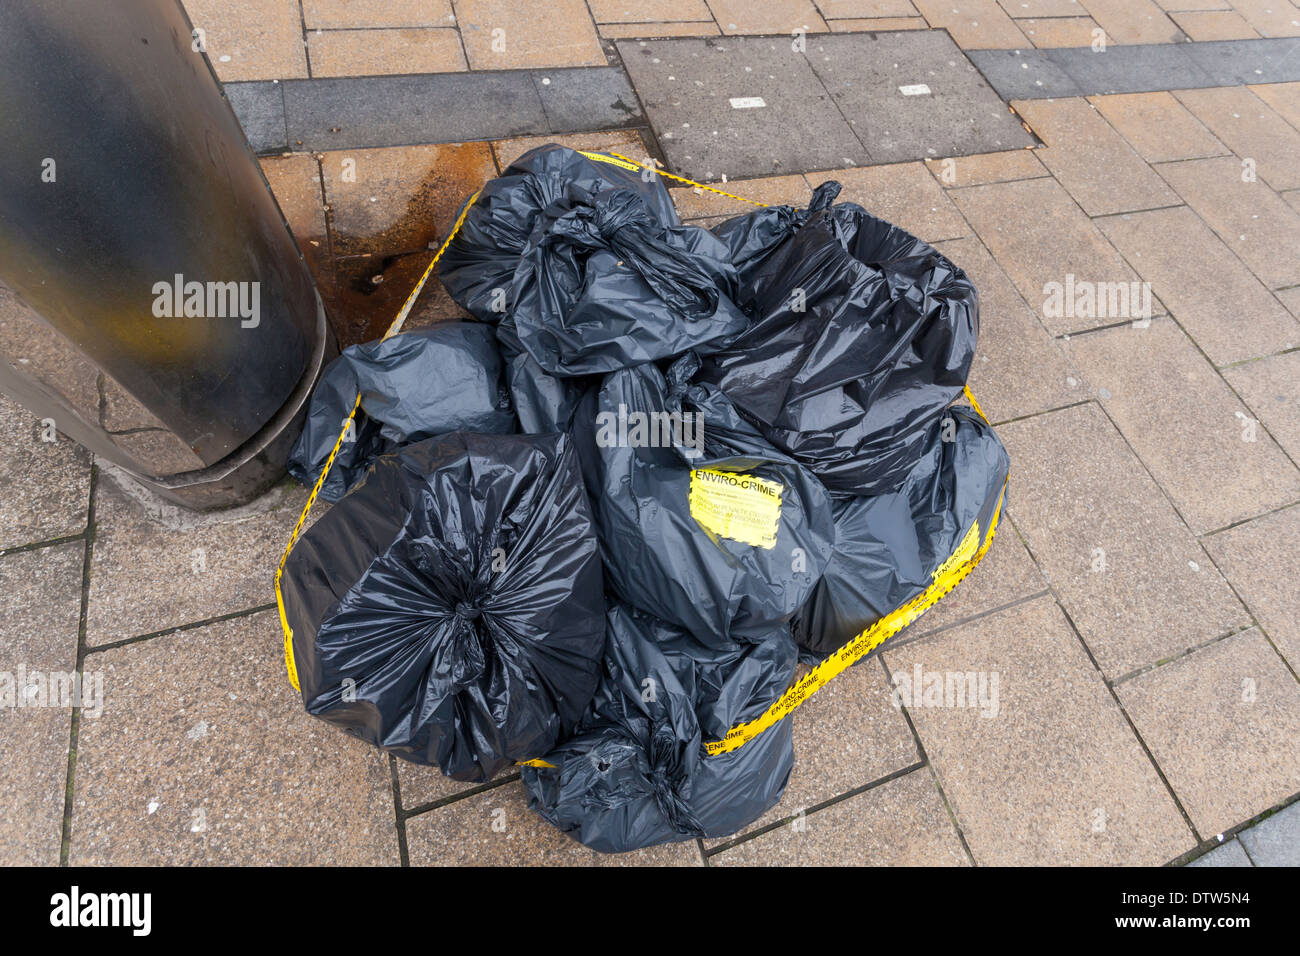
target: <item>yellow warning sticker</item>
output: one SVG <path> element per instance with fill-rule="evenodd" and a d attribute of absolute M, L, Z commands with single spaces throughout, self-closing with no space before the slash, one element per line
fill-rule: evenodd
<path fill-rule="evenodd" d="M 772 549 L 776 544 L 782 500 L 783 487 L 780 483 L 752 475 L 733 473 L 710 469 L 694 469 L 691 474 L 689 505 L 691 515 L 704 528 L 722 537 L 765 549 Z"/>
<path fill-rule="evenodd" d="M 591 160 L 612 164 L 633 171 L 639 171 L 642 167 L 630 162 L 595 152 L 578 151 L 582 155 Z"/>

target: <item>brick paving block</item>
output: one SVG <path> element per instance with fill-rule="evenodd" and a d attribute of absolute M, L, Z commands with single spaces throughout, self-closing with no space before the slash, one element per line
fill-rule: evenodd
<path fill-rule="evenodd" d="M 454 28 L 386 28 L 376 29 L 318 32 L 308 33 L 308 47 L 314 77 L 333 77 L 464 71 L 468 68 L 462 51 L 460 37 Z"/>
<path fill-rule="evenodd" d="M 929 30 L 929 24 L 921 17 L 903 18 L 838 19 L 827 21 L 832 32 L 887 32 L 907 30 Z"/>
<path fill-rule="evenodd" d="M 709 866 L 966 866 L 970 863 L 928 769 L 922 768 L 798 819 L 797 824 L 788 824 L 709 857 Z"/>
<path fill-rule="evenodd" d="M 712 14 L 704 0 L 589 0 L 588 4 L 593 17 L 598 24 L 626 23 L 653 23 L 677 21 L 712 21 Z"/>
<path fill-rule="evenodd" d="M 713 20 L 702 21 L 602 24 L 598 25 L 599 34 L 603 37 L 612 39 L 629 38 L 651 38 L 674 37 L 717 36 L 722 33 Z"/>
<path fill-rule="evenodd" d="M 157 500 L 141 489 L 128 496 L 112 475 L 101 475 L 95 489 L 96 535 L 93 548 L 87 614 L 87 644 L 95 646 L 264 605 L 274 601 L 273 573 L 307 497 L 306 489 L 285 482 L 251 506 L 212 515 L 195 515 Z M 145 508 L 164 514 L 166 524 Z M 322 510 L 318 505 L 311 517 L 318 517 Z"/>
<path fill-rule="evenodd" d="M 1254 865 L 1237 839 L 1232 839 L 1188 864 L 1189 867 L 1208 868 L 1249 867 Z"/>
<path fill-rule="evenodd" d="M 267 157 L 261 160 L 260 164 L 282 213 L 313 274 L 318 276 L 328 269 L 330 261 L 328 233 L 319 166 L 313 154 L 296 153 L 288 156 Z"/>
<path fill-rule="evenodd" d="M 1295 584 L 1300 578 L 1300 507 L 1291 507 L 1204 538 L 1203 543 L 1219 568 L 1255 616 L 1256 620 L 1294 669 L 1300 670 L 1300 592 Z"/>
<path fill-rule="evenodd" d="M 86 527 L 89 498 L 91 455 L 71 439 L 55 431 L 52 443 L 41 440 L 47 429 L 34 414 L 0 394 L 0 433 L 3 437 L 0 454 L 0 486 L 7 490 L 0 498 L 0 549 L 81 533 Z"/>
<path fill-rule="evenodd" d="M 1223 375 L 1278 442 L 1296 460 L 1300 460 L 1300 396 L 1300 353 L 1290 352 L 1221 370 Z"/>
<path fill-rule="evenodd" d="M 1152 294 L 1159 298 L 1214 363 L 1221 365 L 1276 352 L 1300 343 L 1300 326 L 1257 279 L 1189 208 L 1180 207 L 1124 215 L 1095 221 L 1100 228 L 1152 288 Z M 1214 269 L 1204 268 L 1212 261 Z"/>
<path fill-rule="evenodd" d="M 1036 156 L 1037 149 L 1020 149 L 972 156 L 925 160 L 927 166 L 943 187 L 949 189 L 982 184 L 1046 177 L 1050 175 Z"/>
<path fill-rule="evenodd" d="M 1032 308 L 1037 308 L 1047 328 L 1055 335 L 1113 323 L 1114 319 L 1103 316 L 1069 315 L 1044 314 L 1043 309 L 1049 298 L 1049 284 L 1056 283 L 1063 289 L 1070 275 L 1077 281 L 1131 283 L 1138 278 L 1062 187 L 1051 177 L 970 187 L 949 192 L 954 202 Z"/>
<path fill-rule="evenodd" d="M 809 33 L 826 32 L 828 27 L 811 0 L 767 0 L 763 3 L 757 4 L 744 0 L 707 0 L 713 15 L 725 35 L 780 35 L 791 36 L 793 31 L 801 29 Z"/>
<path fill-rule="evenodd" d="M 1211 10 L 1209 11 L 1192 11 L 1170 12 L 1170 17 L 1192 41 L 1206 41 L 1256 38 L 1260 35 L 1236 12 L 1228 10 Z"/>
<path fill-rule="evenodd" d="M 785 204 L 806 207 L 811 199 L 812 188 L 803 176 L 776 176 L 757 179 L 732 181 L 717 184 L 717 188 L 746 199 L 771 205 Z M 680 219 L 691 220 L 719 216 L 728 218 L 753 212 L 758 208 L 749 203 L 690 186 L 675 186 L 670 179 L 667 184 Z"/>
<path fill-rule="evenodd" d="M 0 746 L 6 756 L 0 769 L 0 866 L 55 866 L 59 863 L 72 709 L 49 699 L 51 684 L 43 679 L 52 673 L 66 674 L 75 671 L 85 543 L 78 541 L 0 557 L 0 668 L 16 697 L 0 706 Z M 82 714 L 88 722 L 103 701 L 92 680 L 87 685 L 89 707 Z M 42 695 L 29 696 L 28 687 L 42 689 Z"/>
<path fill-rule="evenodd" d="M 1300 133 L 1248 89 L 1237 87 L 1222 87 L 1213 89 L 1179 90 L 1175 94 L 1214 134 L 1241 158 L 1254 160 L 1258 177 L 1278 191 L 1300 187 L 1300 164 L 1295 161 L 1300 152 Z"/>
<path fill-rule="evenodd" d="M 915 18 L 920 16 L 911 0 L 815 0 L 823 16 L 828 20 L 837 19 Z"/>
<path fill-rule="evenodd" d="M 1119 684 L 1116 689 L 1125 709 L 1202 837 L 1213 836 L 1269 808 L 1300 790 L 1300 751 L 1294 744 L 1300 737 L 1300 687 L 1270 644 L 1254 627 Z"/>
<path fill-rule="evenodd" d="M 1280 193 L 1281 197 L 1290 205 L 1298 211 L 1300 211 L 1300 188 L 1286 192 Z"/>
<path fill-rule="evenodd" d="M 886 220 L 930 243 L 971 235 L 971 229 L 923 163 L 911 162 L 810 174 L 807 178 L 814 187 L 829 179 L 840 181 L 844 187 L 837 200 L 857 203 L 879 218 Z"/>
<path fill-rule="evenodd" d="M 395 865 L 399 862 L 389 763 L 380 751 L 305 713 L 285 674 L 278 614 L 268 611 L 89 655 L 85 667 L 103 671 L 105 703 L 101 718 L 80 722 L 71 831 L 72 865 Z"/>
<path fill-rule="evenodd" d="M 1111 42 L 1095 21 L 1088 16 L 1036 19 L 1022 19 L 1016 21 L 1017 25 L 1037 48 L 1075 47 L 1086 47 L 1100 39 L 1106 42 Z"/>
<path fill-rule="evenodd" d="M 1247 851 L 1253 864 L 1257 866 L 1280 866 L 1295 867 L 1300 866 L 1300 806 L 1294 803 L 1239 834 L 1238 838 Z"/>
<path fill-rule="evenodd" d="M 918 762 L 920 758 L 905 719 L 891 700 L 891 688 L 878 660 L 869 658 L 836 676 L 792 715 L 795 762 L 787 788 L 777 804 L 739 833 L 746 833 L 797 814 Z M 735 836 L 705 840 L 706 848 L 717 847 Z"/>
<path fill-rule="evenodd" d="M 205 49 L 218 76 L 223 82 L 308 77 L 307 60 L 298 5 L 277 0 L 184 0 L 184 7 L 194 27 L 205 31 Z"/>
<path fill-rule="evenodd" d="M 1089 403 L 1001 426 L 998 431 L 1011 456 L 1013 491 L 1008 504 L 1010 516 L 1107 677 L 1113 679 L 1249 624 L 1248 615 L 1153 480 L 1100 409 Z"/>
<path fill-rule="evenodd" d="M 1271 438 L 1251 422 L 1246 409 L 1178 326 L 1169 318 L 1157 318 L 1146 328 L 1122 326 L 1070 338 L 1067 350 L 1113 420 L 1195 533 L 1202 534 L 1300 500 L 1300 473 Z"/>
<path fill-rule="evenodd" d="M 1291 37 L 1300 36 L 1300 11 L 1294 5 L 1283 0 L 1231 0 L 1233 6 L 1263 37 Z"/>
<path fill-rule="evenodd" d="M 465 200 L 497 173 L 488 143 L 473 143 L 329 151 L 323 154 L 321 163 L 335 255 L 387 255 L 423 250 L 443 242 Z"/>
<path fill-rule="evenodd" d="M 908 711 L 977 865 L 1158 865 L 1192 848 L 1194 841 L 1174 803 L 1053 598 L 1045 596 L 884 653 L 896 681 L 906 675 L 912 684 L 920 667 L 924 689 L 933 675 L 973 675 L 986 681 L 982 705 L 973 707 L 954 695 L 926 696 L 919 689 Z M 996 711 L 991 705 L 994 673 L 997 677 Z"/>
<path fill-rule="evenodd" d="M 421 27 L 454 26 L 455 20 L 451 0 L 302 0 L 303 21 L 308 30 L 389 27 Z"/>
<path fill-rule="evenodd" d="M 1275 295 L 1292 314 L 1300 319 L 1300 287 L 1293 287 L 1288 289 L 1275 291 Z"/>
<path fill-rule="evenodd" d="M 1174 43 L 1182 39 L 1181 32 L 1158 5 L 1150 0 L 1085 0 L 1088 12 L 1117 44 L 1141 44 Z"/>
<path fill-rule="evenodd" d="M 599 66 L 606 65 L 606 58 L 584 0 L 458 0 L 456 7 L 459 27 L 470 67 L 476 70 L 502 70 L 535 67 Z"/>
<path fill-rule="evenodd" d="M 403 809 L 409 812 L 433 802 L 516 781 L 519 777 L 519 770 L 509 770 L 494 780 L 483 783 L 466 783 L 447 777 L 436 767 L 420 765 L 398 758 L 396 761 Z"/>
<path fill-rule="evenodd" d="M 978 402 L 994 423 L 1033 414 L 1082 400 L 1076 371 L 979 240 L 970 238 L 939 243 L 937 248 L 962 268 L 973 281 L 979 294 L 980 308 L 979 340 L 968 383 Z"/>
<path fill-rule="evenodd" d="M 407 819 L 406 826 L 409 859 L 412 866 L 702 866 L 697 843 L 693 839 L 620 854 L 604 854 L 588 849 L 541 818 L 527 806 L 527 795 L 521 783 L 513 782 Z"/>
<path fill-rule="evenodd" d="M 1248 179 L 1241 160 L 1230 157 L 1166 164 L 1159 167 L 1159 172 L 1181 197 L 1251 269 L 1259 279 L 1271 288 L 1300 285 L 1300 214 L 1262 182 Z"/>
<path fill-rule="evenodd" d="M 1089 101 L 1096 107 L 1110 124 L 1150 163 L 1226 155 L 1229 151 L 1184 106 L 1167 91 L 1089 97 Z"/>
<path fill-rule="evenodd" d="M 946 29 L 962 50 L 983 49 L 1004 49 L 1032 45 L 995 0 L 914 0 L 914 4 L 934 29 Z"/>
<path fill-rule="evenodd" d="M 1249 86 L 1250 91 L 1265 102 L 1275 112 L 1284 118 L 1292 126 L 1300 130 L 1300 82 L 1290 82 L 1286 83 L 1267 83 Z"/>
<path fill-rule="evenodd" d="M 536 136 L 494 141 L 492 145 L 499 168 L 503 171 L 524 153 L 543 145 L 556 144 L 578 150 L 608 152 L 616 152 L 640 162 L 646 155 L 647 151 L 639 133 L 633 130 L 617 130 L 604 132 Z"/>
<path fill-rule="evenodd" d="M 1038 152 L 1038 157 L 1090 216 L 1094 216 L 1178 204 L 1178 197 L 1108 123 L 1098 113 L 1085 98 L 1071 98 L 1062 100 L 1025 100 L 1012 104 L 1049 147 Z"/>
<path fill-rule="evenodd" d="M 1067 17 L 1075 17 L 1088 14 L 1085 8 L 1078 0 L 997 0 L 1010 17 L 1021 19 Z"/>
<path fill-rule="evenodd" d="M 1167 11 L 1231 10 L 1230 0 L 1155 0 L 1158 6 Z"/>

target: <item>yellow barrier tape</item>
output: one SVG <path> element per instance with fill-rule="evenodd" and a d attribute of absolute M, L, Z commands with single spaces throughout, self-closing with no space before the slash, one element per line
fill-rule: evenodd
<path fill-rule="evenodd" d="M 633 168 L 651 170 L 655 175 L 685 183 L 693 187 L 708 191 L 719 195 L 762 208 L 767 208 L 768 204 L 759 202 L 743 197 L 660 170 L 648 164 L 638 164 L 626 156 L 610 151 L 610 155 L 633 165 Z"/>

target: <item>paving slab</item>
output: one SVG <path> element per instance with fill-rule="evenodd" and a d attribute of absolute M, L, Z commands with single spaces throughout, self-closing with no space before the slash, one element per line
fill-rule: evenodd
<path fill-rule="evenodd" d="M 594 20 L 599 24 L 618 23 L 657 23 L 661 21 L 685 21 L 712 20 L 712 14 L 704 0 L 587 0 Z"/>
<path fill-rule="evenodd" d="M 1255 866 L 1282 866 L 1295 867 L 1300 866 L 1300 806 L 1294 803 L 1239 834 L 1238 838 L 1248 852 Z"/>
<path fill-rule="evenodd" d="M 1300 164 L 1295 161 L 1300 152 L 1300 133 L 1247 88 L 1219 88 L 1218 89 L 1178 90 L 1175 94 L 1214 134 L 1240 157 L 1254 161 L 1258 178 L 1279 191 L 1300 186 Z"/>
<path fill-rule="evenodd" d="M 1162 43 L 1130 46 L 1110 45 L 1098 50 L 1091 47 L 1048 50 L 1048 57 L 1071 77 L 1083 95 L 1121 93 L 1134 93 L 1215 85 L 1213 79 L 1196 60 L 1185 54 L 1188 44 Z"/>
<path fill-rule="evenodd" d="M 996 706 L 964 706 L 961 699 L 918 694 L 907 709 L 977 865 L 1158 865 L 1192 848 L 1195 843 L 1175 804 L 1054 600 L 1045 596 L 883 653 L 892 675 L 915 682 L 918 667 L 926 686 L 935 674 L 972 675 L 985 680 L 985 705 L 993 701 L 994 674 L 997 681 Z"/>
<path fill-rule="evenodd" d="M 184 0 L 184 8 L 195 28 L 203 30 L 204 48 L 221 82 L 307 77 L 309 73 L 298 5 L 280 0 Z"/>
<path fill-rule="evenodd" d="M 645 121 L 641 113 L 636 94 L 622 71 L 608 67 L 534 71 L 534 81 L 551 130 L 575 132 L 643 125 Z"/>
<path fill-rule="evenodd" d="M 399 759 L 396 761 L 403 809 L 408 812 L 424 807 L 434 802 L 456 797 L 462 797 L 519 779 L 519 770 L 510 770 L 495 780 L 485 783 L 466 783 L 444 776 L 438 768 L 420 765 Z"/>
<path fill-rule="evenodd" d="M 719 39 L 617 40 L 619 52 L 637 90 L 672 171 L 698 181 L 732 180 L 868 163 L 868 155 L 803 56 L 792 52 L 785 38 L 738 38 Z M 764 106 L 746 106 L 761 100 Z"/>
<path fill-rule="evenodd" d="M 1189 867 L 1212 868 L 1249 867 L 1254 865 L 1239 842 L 1235 838 L 1189 863 Z"/>
<path fill-rule="evenodd" d="M 816 37 L 808 42 L 807 59 L 875 163 L 982 153 L 1034 145 L 1032 139 L 958 46 L 941 30 L 918 32 L 910 31 L 872 35 Z"/>
<path fill-rule="evenodd" d="M 1290 507 L 1205 538 L 1203 542 L 1219 569 L 1236 590 L 1270 639 L 1295 670 L 1300 671 L 1300 591 L 1295 583 L 1300 580 L 1300 507 Z"/>
<path fill-rule="evenodd" d="M 1289 83 L 1267 83 L 1249 86 L 1250 90 L 1295 128 L 1300 129 L 1300 81 Z"/>
<path fill-rule="evenodd" d="M 508 70 L 535 67 L 595 66 L 605 65 L 607 61 L 593 22 L 584 0 L 456 0 L 457 21 L 470 67 L 475 70 Z"/>
<path fill-rule="evenodd" d="M 261 155 L 288 149 L 288 142 L 281 85 L 273 80 L 224 83 L 224 92 L 253 150 Z"/>
<path fill-rule="evenodd" d="M 407 819 L 405 826 L 411 866 L 692 866 L 703 865 L 696 841 L 690 840 L 619 854 L 602 854 L 584 847 L 528 809 L 526 792 L 520 782 L 513 782 Z"/>
<path fill-rule="evenodd" d="M 498 173 L 489 144 L 473 143 L 343 150 L 322 153 L 320 163 L 328 206 L 333 251 L 336 256 L 392 255 L 423 250 L 439 245 L 448 234 L 465 200 Z"/>
<path fill-rule="evenodd" d="M 96 536 L 93 548 L 87 612 L 86 641 L 91 647 L 273 603 L 273 571 L 306 500 L 306 490 L 286 482 L 254 504 L 223 515 L 195 516 L 147 497 L 142 488 L 129 496 L 112 476 L 102 475 L 95 488 Z M 159 510 L 153 515 L 146 509 L 152 505 Z M 167 524 L 155 516 L 165 512 Z"/>
<path fill-rule="evenodd" d="M 1037 151 L 1038 157 L 1090 216 L 1094 216 L 1178 204 L 1178 197 L 1123 138 L 1106 121 L 1085 98 L 1069 98 L 1058 100 L 1030 100 L 1014 102 L 1012 106 L 1023 116 L 1048 148 Z"/>
<path fill-rule="evenodd" d="M 549 132 L 549 125 L 532 76 L 527 70 L 490 73 L 452 73 L 351 78 L 329 78 L 283 83 L 289 144 L 292 149 L 321 150 L 416 144 L 437 140 L 447 142 L 501 138 Z"/>
<path fill-rule="evenodd" d="M 826 19 L 914 18 L 920 15 L 911 0 L 816 0 L 818 8 Z"/>
<path fill-rule="evenodd" d="M 330 263 L 330 247 L 319 165 L 314 155 L 303 153 L 266 157 L 259 162 L 278 205 L 317 283 L 327 282 Z M 114 394 L 105 389 L 105 422 L 107 427 L 115 405 Z"/>
<path fill-rule="evenodd" d="M 746 0 L 708 0 L 710 9 L 724 34 L 779 35 L 790 37 L 795 30 L 802 30 L 809 33 L 824 32 L 828 29 L 812 0 L 767 0 L 759 5 Z"/>
<path fill-rule="evenodd" d="M 1085 404 L 1003 425 L 998 431 L 1013 461 L 1013 493 L 1007 507 L 1016 527 L 1104 673 L 1111 680 L 1250 624 L 1248 614 L 1117 430 L 1095 404 Z"/>
<path fill-rule="evenodd" d="M 739 833 L 747 833 L 798 814 L 921 761 L 908 725 L 891 698 L 892 689 L 878 660 L 870 657 L 836 677 L 799 708 L 793 717 L 795 763 L 788 785 L 779 803 Z M 733 840 L 734 836 L 703 841 L 708 850 Z"/>
<path fill-rule="evenodd" d="M 597 29 L 602 37 L 610 39 L 633 38 L 659 38 L 677 36 L 718 36 L 721 32 L 714 20 L 700 21 L 600 24 Z"/>
<path fill-rule="evenodd" d="M 1300 461 L 1300 353 L 1291 352 L 1235 366 L 1222 370 L 1223 375 L 1272 435 L 1294 460 Z"/>
<path fill-rule="evenodd" d="M 709 857 L 709 866 L 968 866 L 969 861 L 928 768 L 922 768 L 829 806 Z"/>
<path fill-rule="evenodd" d="M 468 69 L 458 31 L 448 28 L 386 28 L 378 29 L 314 32 L 308 34 L 308 51 L 311 61 L 312 75 L 316 77 L 338 77 L 395 74 L 416 74 L 461 71 Z"/>
<path fill-rule="evenodd" d="M 1229 157 L 1165 164 L 1157 168 L 1160 174 L 1264 284 L 1272 288 L 1300 285 L 1300 214 L 1261 181 L 1250 178 L 1240 159 Z"/>
<path fill-rule="evenodd" d="M 946 30 L 964 50 L 985 49 L 1000 49 L 1032 45 L 995 0 L 914 0 L 915 5 L 935 30 Z"/>
<path fill-rule="evenodd" d="M 285 674 L 278 615 L 269 611 L 91 654 L 85 666 L 102 670 L 106 700 L 101 718 L 80 722 L 71 831 L 71 865 L 396 865 L 399 861 L 388 759 L 378 750 L 305 713 Z"/>
<path fill-rule="evenodd" d="M 1196 534 L 1202 534 L 1300 500 L 1300 472 L 1265 431 L 1252 424 L 1247 410 L 1178 326 L 1170 318 L 1156 318 L 1145 329 L 1126 325 L 1071 337 L 1066 349 L 1119 429 Z"/>
<path fill-rule="evenodd" d="M 635 130 L 616 130 L 602 132 L 536 136 L 494 141 L 491 145 L 499 168 L 503 171 L 520 156 L 532 149 L 554 143 L 578 150 L 609 152 L 617 152 L 639 162 L 648 154 L 639 132 Z"/>
<path fill-rule="evenodd" d="M 1253 627 L 1122 683 L 1115 688 L 1128 714 L 1202 837 L 1210 837 L 1258 814 L 1300 790 L 1300 752 L 1294 745 L 1300 734 L 1300 686 L 1264 636 Z"/>
<path fill-rule="evenodd" d="M 1083 15 L 1087 12 L 1084 6 L 1077 0 L 998 0 L 1000 5 L 1012 18 L 1067 17 Z"/>
<path fill-rule="evenodd" d="M 1170 17 L 1192 41 L 1204 41 L 1246 39 L 1256 38 L 1260 35 L 1236 12 L 1228 10 L 1211 10 L 1207 11 L 1193 11 L 1171 12 Z"/>
<path fill-rule="evenodd" d="M 1221 365 L 1269 354 L 1300 344 L 1300 326 L 1238 258 L 1224 244 L 1189 208 L 1182 207 L 1127 214 L 1094 221 L 1150 286 L 1153 295 L 1160 300 L 1215 364 Z M 1215 263 L 1214 269 L 1205 269 L 1205 263 Z"/>
<path fill-rule="evenodd" d="M 1149 164 L 1229 154 L 1229 150 L 1212 135 L 1204 125 L 1167 91 L 1089 97 L 1089 102 L 1096 106 L 1103 116 L 1133 147 Z"/>
<path fill-rule="evenodd" d="M 857 203 L 874 215 L 896 225 L 930 243 L 971 235 L 971 229 L 925 165 L 919 162 L 912 162 L 810 174 L 807 178 L 814 187 L 826 180 L 835 179 L 844 186 L 836 201 Z"/>
<path fill-rule="evenodd" d="M 1087 16 L 1075 16 L 1017 20 L 1017 25 L 1036 48 L 1048 48 L 1090 46 L 1094 41 L 1113 42 L 1095 20 Z"/>
<path fill-rule="evenodd" d="M 1184 39 L 1182 33 L 1161 8 L 1152 0 L 1086 0 L 1087 11 L 1101 26 L 1115 44 L 1139 44 L 1176 43 Z"/>
<path fill-rule="evenodd" d="M 1032 308 L 1038 308 L 1045 325 L 1054 335 L 1114 323 L 1113 317 L 1086 314 L 1089 309 L 1048 309 L 1050 289 L 1063 288 L 1073 275 L 1075 282 L 1104 283 L 1132 283 L 1138 278 L 1059 183 L 1050 178 L 969 187 L 949 192 L 954 202 Z"/>
<path fill-rule="evenodd" d="M 929 25 L 925 19 L 920 17 L 902 18 L 839 19 L 827 21 L 832 32 L 888 32 L 902 30 L 929 30 Z"/>
<path fill-rule="evenodd" d="M 91 455 L 65 435 L 49 431 L 35 414 L 0 394 L 0 436 L 4 436 L 0 452 L 0 487 L 5 493 L 0 496 L 0 549 L 82 533 L 86 526 L 89 501 Z M 44 436 L 53 436 L 53 441 L 43 441 Z"/>
<path fill-rule="evenodd" d="M 1026 46 L 1010 50 L 969 50 L 968 56 L 1002 98 L 1006 100 L 1047 97 L 1064 97 L 1080 95 L 1090 91 L 1084 90 L 1051 55 L 1052 50 L 1039 51 Z"/>
<path fill-rule="evenodd" d="M 1234 7 L 1247 21 L 1265 37 L 1291 37 L 1300 36 L 1300 12 L 1293 4 L 1274 0 L 1233 0 Z"/>
<path fill-rule="evenodd" d="M 1050 175 L 1036 156 L 1037 150 L 1029 149 L 1020 149 L 965 157 L 951 157 L 940 159 L 926 159 L 926 165 L 944 187 L 948 189 L 983 184 L 1046 177 Z"/>
<path fill-rule="evenodd" d="M 812 188 L 803 176 L 791 175 L 729 182 L 720 188 L 744 199 L 771 205 L 790 205 L 806 207 L 811 200 Z M 756 207 L 749 202 L 730 198 L 717 193 L 693 187 L 681 187 L 670 185 L 671 181 L 666 181 L 680 219 L 695 220 L 720 216 L 726 218 L 754 212 Z"/>
<path fill-rule="evenodd" d="M 942 242 L 936 247 L 964 270 L 978 289 L 980 305 L 979 341 L 968 384 L 987 415 L 995 422 L 1031 415 L 1082 399 L 1078 373 L 989 253 L 979 239 L 971 238 Z"/>
<path fill-rule="evenodd" d="M 304 25 L 309 30 L 323 30 L 386 27 L 429 27 L 454 25 L 455 20 L 451 0 L 301 0 Z"/>
<path fill-rule="evenodd" d="M 1285 39 L 1260 39 L 1254 40 L 1205 41 L 1185 45 L 1185 52 L 1210 78 L 1213 86 L 1234 86 L 1244 84 L 1277 83 L 1300 80 L 1300 63 L 1293 55 L 1295 42 Z"/>
<path fill-rule="evenodd" d="M 332 266 L 332 277 L 329 289 L 322 289 L 341 347 L 374 339 L 382 336 L 427 268 L 434 254 L 430 249 L 420 252 L 396 255 L 367 255 L 336 259 Z M 411 317 L 429 307 L 444 305 L 451 308 L 449 299 L 440 299 L 446 292 L 440 285 L 432 290 L 427 285 Z"/>
<path fill-rule="evenodd" d="M 57 866 L 60 857 L 72 709 L 49 700 L 49 684 L 41 680 L 53 672 L 67 674 L 75 670 L 85 543 L 77 541 L 0 557 L 0 673 L 11 694 L 21 695 L 23 707 L 16 696 L 0 705 L 0 746 L 6 755 L 0 770 L 0 866 Z M 103 698 L 96 695 L 91 682 L 91 706 L 84 711 L 88 722 Z M 45 689 L 43 695 L 29 696 L 28 687 Z"/>

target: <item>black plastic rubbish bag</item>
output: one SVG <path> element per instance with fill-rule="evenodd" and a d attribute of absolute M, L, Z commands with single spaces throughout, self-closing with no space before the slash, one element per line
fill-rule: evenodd
<path fill-rule="evenodd" d="M 722 738 L 733 725 L 759 717 L 784 691 L 793 677 L 797 651 L 785 625 L 772 628 L 759 642 L 722 649 L 702 644 L 685 631 L 617 603 L 608 611 L 608 641 L 603 675 L 590 711 L 576 735 L 542 758 L 553 767 L 524 766 L 522 773 L 531 806 L 550 822 L 591 849 L 614 853 L 698 837 L 722 837 L 751 824 L 781 798 L 794 762 L 790 720 L 783 720 L 734 751 L 707 756 L 702 743 Z"/>
<path fill-rule="evenodd" d="M 737 269 L 742 282 L 760 268 L 764 257 L 806 223 L 813 214 L 830 207 L 842 188 L 840 182 L 829 180 L 820 184 L 814 191 L 808 207 L 803 208 L 786 205 L 771 205 L 734 217 L 716 225 L 710 230 L 728 247 L 730 260 Z"/>
<path fill-rule="evenodd" d="M 458 432 L 411 444 L 377 460 L 365 478 L 301 537 L 285 565 L 282 588 L 302 694 L 308 712 L 336 724 L 368 742 L 414 762 L 438 765 L 446 775 L 465 781 L 485 781 L 511 763 L 547 752 L 574 728 L 596 689 L 605 638 L 605 608 L 599 552 L 572 443 L 566 436 L 484 435 Z"/>
<path fill-rule="evenodd" d="M 809 600 L 794 621 L 793 631 L 806 657 L 823 658 L 890 613 L 926 590 L 941 574 L 965 563 L 986 540 L 1001 501 L 1010 459 L 992 428 L 971 410 L 953 406 L 930 430 L 922 453 L 898 489 L 875 496 L 839 498 L 835 501 L 836 544 L 833 556 Z"/>
<path fill-rule="evenodd" d="M 765 441 L 715 387 L 692 385 L 689 380 L 700 359 L 690 353 L 673 364 L 665 376 L 652 362 L 608 375 L 600 389 L 584 398 L 573 427 L 599 534 L 609 588 L 628 603 L 691 631 L 703 642 L 725 647 L 754 629 L 761 631 L 790 618 L 806 600 L 829 558 L 835 536 L 828 493 L 812 474 Z"/>
<path fill-rule="evenodd" d="M 324 372 L 312 399 L 304 428 L 292 451 L 287 469 L 308 487 L 317 480 L 359 392 L 363 396 L 349 438 L 344 441 L 320 493 L 327 501 L 338 501 L 378 455 L 404 443 L 459 430 L 499 434 L 516 431 L 504 368 L 492 327 L 474 322 L 448 322 L 347 348 Z"/>
<path fill-rule="evenodd" d="M 978 326 L 977 291 L 962 271 L 929 245 L 849 202 L 814 212 L 799 226 L 798 216 L 782 220 L 791 231 L 765 252 L 749 255 L 737 300 L 754 318 L 753 324 L 731 347 L 707 356 L 700 379 L 716 384 L 773 444 L 810 468 L 834 493 L 877 494 L 898 486 L 918 456 L 932 424 L 961 392 L 974 355 Z M 760 229 L 752 223 L 719 226 L 737 246 L 747 227 L 770 239 L 778 226 Z M 750 217 L 777 215 L 766 209 Z"/>
<path fill-rule="evenodd" d="M 592 158 L 600 154 L 585 154 L 552 143 L 526 152 L 507 167 L 501 176 L 485 184 L 459 231 L 438 263 L 438 275 L 454 300 L 482 321 L 496 323 L 510 310 L 511 302 L 509 295 L 516 269 L 543 210 L 566 196 L 571 185 L 593 194 L 606 189 L 629 189 L 641 196 L 656 219 L 667 227 L 680 225 L 670 197 L 657 176 L 643 175 L 641 167 L 613 157 Z"/>

